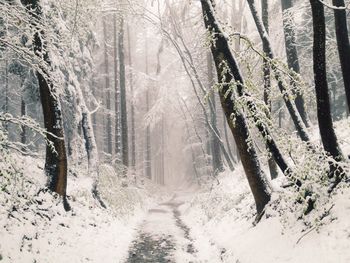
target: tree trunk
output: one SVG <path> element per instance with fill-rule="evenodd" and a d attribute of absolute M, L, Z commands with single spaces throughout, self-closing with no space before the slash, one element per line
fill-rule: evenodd
<path fill-rule="evenodd" d="M 120 104 L 121 126 L 121 136 L 122 142 L 121 140 L 122 150 L 122 162 L 124 166 L 129 167 L 129 157 L 128 134 L 128 121 L 127 116 L 126 93 L 125 66 L 124 43 L 124 19 L 121 17 L 119 33 L 118 36 L 119 61 L 120 81 Z"/>
<path fill-rule="evenodd" d="M 146 156 L 145 160 L 146 176 L 147 178 L 152 179 L 152 175 L 151 158 L 151 137 L 150 126 L 151 125 L 147 124 L 146 131 Z M 145 64 L 146 74 L 148 77 L 149 72 L 148 65 L 148 44 L 147 35 L 145 38 Z M 148 113 L 150 109 L 150 97 L 149 86 L 147 86 L 146 95 L 146 113 Z"/>
<path fill-rule="evenodd" d="M 264 101 L 268 109 L 268 110 L 267 114 L 269 118 L 271 118 L 271 114 L 272 108 L 270 97 L 271 89 L 271 79 L 270 66 L 267 60 L 264 57 L 263 62 L 264 86 Z M 262 20 L 267 33 L 269 33 L 269 13 L 268 8 L 269 10 L 268 0 L 263 0 L 261 1 L 262 9 Z M 277 178 L 278 174 L 276 163 L 274 161 L 272 157 L 268 157 L 268 164 L 270 172 L 271 179 L 273 179 Z M 263 43 L 263 49 L 264 53 L 268 53 L 268 49 L 265 43 Z"/>
<path fill-rule="evenodd" d="M 292 8 L 292 0 L 281 0 L 283 16 L 283 25 L 285 40 L 285 47 L 286 51 L 288 68 L 299 74 L 300 73 L 300 69 L 298 55 L 296 46 L 295 35 L 294 22 L 292 18 L 291 19 L 292 14 L 290 12 L 290 8 Z M 297 89 L 297 84 L 292 79 L 291 83 L 294 89 L 294 94 L 296 96 L 295 100 L 295 104 L 298 111 L 306 127 L 310 126 L 308 122 L 307 114 L 305 108 L 305 104 L 304 99 L 301 93 L 295 89 Z"/>
<path fill-rule="evenodd" d="M 113 43 L 114 55 L 113 53 L 114 60 L 113 58 L 114 66 L 114 87 L 115 101 L 115 133 L 115 152 L 117 156 L 117 158 L 120 158 L 121 151 L 120 126 L 120 95 L 118 87 L 118 43 L 117 38 L 118 34 L 117 29 L 117 18 L 116 14 L 114 14 L 113 21 L 113 27 L 114 31 L 113 34 Z"/>
<path fill-rule="evenodd" d="M 253 100 L 250 99 L 251 95 L 247 91 L 243 89 L 244 83 L 242 76 L 237 64 L 236 60 L 233 55 L 226 40 L 223 36 L 224 34 L 219 26 L 215 26 L 214 29 L 220 37 L 216 43 L 220 40 L 222 50 L 220 53 L 218 50 L 219 55 L 225 58 L 227 65 L 233 78 L 230 79 L 230 80 L 234 79 L 236 82 L 237 92 L 239 96 L 244 96 L 247 100 L 247 106 L 250 112 L 254 122 L 259 131 L 265 140 L 266 144 L 276 163 L 282 171 L 286 176 L 291 177 L 293 173 L 286 160 L 283 156 L 278 147 L 268 127 L 262 118 L 261 120 L 259 111 Z M 296 186 L 302 185 L 300 181 L 294 178 Z M 240 159 L 243 159 L 242 155 Z"/>
<path fill-rule="evenodd" d="M 226 143 L 228 151 L 228 155 L 229 154 L 231 159 L 234 161 L 235 161 L 235 159 L 232 152 L 230 142 L 228 135 L 227 126 L 227 121 L 224 113 L 223 124 L 223 126 L 225 138 Z M 237 161 L 239 160 L 239 156 L 236 157 Z"/>
<path fill-rule="evenodd" d="M 9 76 L 8 65 L 8 61 L 6 58 L 5 63 L 5 90 L 4 94 L 5 98 L 4 113 L 8 113 L 9 109 Z M 8 125 L 6 122 L 4 125 L 5 130 L 8 130 Z"/>
<path fill-rule="evenodd" d="M 277 81 L 279 89 L 282 95 L 285 102 L 287 108 L 291 116 L 297 131 L 301 139 L 306 142 L 310 142 L 310 138 L 307 131 L 305 126 L 298 112 L 294 102 L 290 97 L 287 87 L 283 80 L 282 76 L 274 64 L 271 65 L 274 75 L 274 76 Z M 247 0 L 259 34 L 262 41 L 266 47 L 267 51 L 267 55 L 272 61 L 274 58 L 274 56 L 270 41 L 267 33 L 258 14 L 255 4 L 255 0 Z"/>
<path fill-rule="evenodd" d="M 321 138 L 325 151 L 329 153 L 336 161 L 343 161 L 344 159 L 336 137 L 331 116 L 330 102 L 327 79 L 326 64 L 326 31 L 324 11 L 324 7 L 322 3 L 317 0 L 310 0 L 312 11 L 314 36 L 313 53 L 315 87 L 316 91 L 317 108 L 317 112 L 319 127 Z M 338 184 L 344 172 L 340 166 L 330 163 L 330 171 L 331 169 L 330 177 L 333 177 L 335 183 L 332 183 L 331 190 Z"/>
<path fill-rule="evenodd" d="M 347 17 L 346 10 L 334 9 L 336 35 L 338 50 L 341 67 L 345 90 L 347 101 L 348 109 L 348 113 L 350 110 L 350 47 L 348 30 L 347 23 Z M 345 3 L 344 0 L 333 0 L 333 5 L 337 7 L 345 7 Z"/>
<path fill-rule="evenodd" d="M 130 112 L 131 116 L 131 165 L 132 169 L 135 169 L 136 163 L 136 152 L 135 131 L 135 113 L 134 98 L 133 81 L 132 64 L 132 59 L 130 35 L 130 29 L 128 24 L 127 28 L 128 44 L 128 50 L 129 66 L 130 70 L 129 75 L 129 81 L 131 97 L 131 108 Z"/>
<path fill-rule="evenodd" d="M 56 87 L 50 82 L 48 82 L 47 78 L 50 74 L 45 67 L 40 69 L 45 75 L 38 71 L 36 74 L 38 79 L 41 102 L 43 109 L 45 129 L 49 132 L 47 139 L 52 142 L 55 149 L 55 153 L 48 144 L 46 147 L 46 154 L 45 171 L 48 176 L 48 188 L 64 197 L 65 210 L 71 209 L 66 201 L 67 175 L 67 162 L 63 123 L 63 119 L 60 102 L 56 95 Z M 39 27 L 38 31 L 35 33 L 33 41 L 34 50 L 37 55 L 44 59 L 44 60 L 49 67 L 51 63 L 48 52 L 43 41 L 45 37 L 43 30 Z M 25 5 L 31 15 L 35 16 L 36 19 L 40 19 L 42 15 L 41 7 L 39 1 L 40 0 L 21 0 L 22 4 Z"/>
<path fill-rule="evenodd" d="M 81 123 L 83 136 L 85 141 L 85 149 L 87 154 L 88 162 L 88 174 L 93 178 L 92 193 L 93 197 L 96 199 L 103 208 L 107 208 L 105 204 L 102 199 L 98 190 L 99 168 L 99 162 L 98 151 L 96 141 L 92 124 L 91 115 L 85 103 L 85 100 L 80 87 L 76 87 L 76 94 L 78 103 L 82 114 L 81 118 Z"/>
<path fill-rule="evenodd" d="M 26 127 L 27 126 L 23 125 L 21 127 L 21 132 L 20 136 L 21 138 L 21 142 L 22 144 L 26 144 Z M 24 100 L 22 96 L 21 97 L 21 115 L 22 117 L 26 115 L 26 105 Z"/>
<path fill-rule="evenodd" d="M 107 36 L 107 27 L 106 22 L 104 17 L 103 21 L 103 25 L 104 45 L 104 53 L 105 73 L 105 90 L 106 94 L 104 94 L 105 96 L 107 112 L 107 116 L 106 131 L 107 132 L 106 149 L 108 154 L 112 154 L 112 131 L 111 110 L 111 92 L 110 88 L 109 69 L 108 55 Z"/>
<path fill-rule="evenodd" d="M 213 63 L 212 58 L 210 53 L 208 51 L 207 56 L 207 60 L 208 82 L 208 88 L 210 95 L 212 106 L 210 109 L 210 119 L 211 125 L 218 135 L 219 135 L 219 131 L 217 127 L 217 117 L 215 99 L 215 93 L 211 90 L 213 83 L 214 85 L 213 67 Z M 221 159 L 220 143 L 218 138 L 219 137 L 215 135 L 213 131 L 211 131 L 211 152 L 212 158 L 213 170 L 215 174 L 224 170 L 222 158 Z"/>
<path fill-rule="evenodd" d="M 260 164 L 255 148 L 252 143 L 249 147 L 247 142 L 251 140 L 250 133 L 243 112 L 238 110 L 234 96 L 234 94 L 227 83 L 230 83 L 233 79 L 232 72 L 227 72 L 224 65 L 228 64 L 229 67 L 235 67 L 237 72 L 238 72 L 237 64 L 236 64 L 228 45 L 227 41 L 223 36 L 223 32 L 220 30 L 218 21 L 215 18 L 213 8 L 209 0 L 201 0 L 204 22 L 207 30 L 216 35 L 211 46 L 211 50 L 217 71 L 218 79 L 222 87 L 219 92 L 221 103 L 231 130 L 239 150 L 245 172 L 252 192 L 254 197 L 258 216 L 262 213 L 266 205 L 270 200 L 270 190 Z M 230 56 L 231 60 L 227 60 L 227 56 Z M 235 118 L 231 119 L 233 115 Z"/>

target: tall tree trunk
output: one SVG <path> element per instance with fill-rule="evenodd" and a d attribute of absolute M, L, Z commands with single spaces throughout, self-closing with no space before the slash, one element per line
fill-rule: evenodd
<path fill-rule="evenodd" d="M 56 95 L 56 87 L 50 82 L 48 82 L 47 77 L 51 75 L 46 68 L 41 68 L 41 72 L 38 71 L 36 73 L 38 79 L 41 102 L 43 109 L 45 129 L 50 133 L 47 136 L 48 140 L 52 142 L 55 149 L 55 153 L 48 144 L 46 147 L 46 154 L 45 171 L 48 176 L 48 188 L 64 197 L 65 210 L 71 209 L 66 201 L 67 175 L 67 161 L 63 123 L 63 119 L 60 102 Z M 51 62 L 49 57 L 48 50 L 46 50 L 44 39 L 45 39 L 45 34 L 41 28 L 36 28 L 39 30 L 34 34 L 33 44 L 35 53 L 43 59 L 48 66 L 50 66 Z M 39 0 L 21 0 L 22 4 L 25 5 L 31 15 L 35 16 L 35 19 L 41 19 L 42 13 Z M 42 71 L 45 75 L 41 74 Z"/>
<path fill-rule="evenodd" d="M 228 155 L 229 154 L 231 159 L 234 161 L 235 161 L 235 159 L 232 152 L 230 142 L 228 135 L 227 126 L 227 121 L 224 113 L 223 124 L 223 126 L 225 138 L 226 143 L 228 151 Z M 236 159 L 237 159 L 237 162 L 240 158 L 239 157 L 239 154 L 236 155 L 238 155 Z"/>
<path fill-rule="evenodd" d="M 94 132 L 90 113 L 86 105 L 84 97 L 80 87 L 76 87 L 77 104 L 80 108 L 81 114 L 82 112 L 81 121 L 82 132 L 85 142 L 85 149 L 87 154 L 88 162 L 88 170 L 89 174 L 93 180 L 93 183 L 91 191 L 93 196 L 99 203 L 104 209 L 106 206 L 102 199 L 98 190 L 99 170 L 99 162 L 98 151 Z"/>
<path fill-rule="evenodd" d="M 293 100 L 291 98 L 288 92 L 287 86 L 286 86 L 280 73 L 274 64 L 272 64 L 271 67 L 274 73 L 274 76 L 277 81 L 279 89 L 282 95 L 285 102 L 287 108 L 292 118 L 294 124 L 299 135 L 302 140 L 306 142 L 310 142 L 310 138 L 306 129 L 306 127 L 302 120 Z M 265 43 L 268 52 L 266 53 L 271 60 L 274 59 L 274 55 L 268 35 L 260 18 L 257 11 L 256 5 L 254 0 L 247 0 L 249 6 L 261 39 L 263 43 Z"/>
<path fill-rule="evenodd" d="M 290 12 L 290 10 L 292 7 L 292 0 L 281 0 L 283 15 L 283 25 L 285 40 L 285 46 L 287 58 L 287 62 L 289 69 L 290 69 L 299 74 L 300 73 L 300 69 L 295 37 L 294 21 Z M 294 94 L 296 96 L 295 101 L 296 107 L 306 127 L 309 127 L 308 119 L 307 114 L 305 108 L 305 104 L 304 99 L 301 93 L 295 89 L 297 89 L 297 85 L 293 79 L 291 83 L 294 88 Z"/>
<path fill-rule="evenodd" d="M 113 43 L 114 55 L 113 53 L 114 60 L 113 58 L 114 66 L 114 87 L 115 101 L 115 133 L 115 152 L 117 156 L 117 158 L 120 158 L 121 150 L 121 145 L 120 132 L 121 134 L 120 125 L 120 95 L 118 85 L 118 43 L 117 38 L 118 34 L 117 29 L 117 16 L 118 15 L 114 14 L 113 19 Z"/>
<path fill-rule="evenodd" d="M 105 73 L 105 90 L 106 94 L 104 94 L 104 95 L 106 102 L 107 114 L 106 133 L 107 131 L 106 149 L 108 154 L 112 154 L 112 131 L 111 110 L 111 92 L 110 88 L 109 69 L 108 53 L 107 38 L 107 29 L 106 20 L 104 17 L 103 21 L 103 25 L 104 45 L 104 53 Z"/>
<path fill-rule="evenodd" d="M 293 177 L 293 171 L 280 151 L 268 127 L 265 122 L 260 116 L 259 111 L 253 100 L 250 99 L 251 95 L 244 88 L 245 85 L 243 80 L 242 75 L 238 67 L 236 60 L 233 55 L 230 49 L 226 39 L 224 38 L 224 34 L 220 27 L 217 26 L 213 28 L 218 36 L 216 43 L 221 43 L 221 50 L 217 51 L 217 55 L 223 57 L 225 60 L 232 76 L 230 79 L 230 81 L 234 79 L 236 82 L 237 92 L 240 97 L 244 96 L 247 100 L 247 106 L 251 114 L 250 114 L 257 128 L 265 140 L 266 144 L 276 163 L 285 175 L 289 177 Z M 296 185 L 300 187 L 301 183 L 298 179 L 292 178 Z M 203 0 L 202 3 L 209 3 Z M 243 158 L 241 155 L 241 159 L 243 162 Z M 212 19 L 214 20 L 214 14 Z"/>
<path fill-rule="evenodd" d="M 347 101 L 348 109 L 348 113 L 350 110 L 350 48 L 348 28 L 347 21 L 347 17 L 346 10 L 342 9 L 334 9 L 335 24 L 337 44 L 341 67 L 345 90 Z M 344 8 L 345 4 L 344 0 L 333 0 L 333 5 L 337 7 Z"/>
<path fill-rule="evenodd" d="M 9 74 L 8 65 L 8 61 L 6 58 L 5 63 L 5 90 L 4 94 L 5 100 L 4 109 L 4 113 L 8 113 L 9 109 Z M 8 130 L 8 125 L 6 122 L 4 125 L 5 130 Z"/>
<path fill-rule="evenodd" d="M 217 132 L 219 136 L 219 131 L 217 127 L 217 116 L 215 100 L 215 93 L 211 90 L 214 83 L 213 68 L 213 63 L 211 54 L 208 51 L 207 56 L 207 60 L 208 82 L 208 88 L 210 95 L 212 106 L 210 109 L 210 120 L 212 128 L 217 131 Z M 215 174 L 224 170 L 222 158 L 221 159 L 220 143 L 218 137 L 212 130 L 211 133 L 211 152 L 212 158 L 213 170 Z"/>
<path fill-rule="evenodd" d="M 130 69 L 129 76 L 129 81 L 131 97 L 131 109 L 130 111 L 131 117 L 131 165 L 132 169 L 135 169 L 136 163 L 136 151 L 135 130 L 135 113 L 134 98 L 134 94 L 132 66 L 132 57 L 131 48 L 130 33 L 130 29 L 128 24 L 127 29 L 128 43 L 128 47 L 129 71 Z"/>
<path fill-rule="evenodd" d="M 270 119 L 271 117 L 272 106 L 270 98 L 271 88 L 271 79 L 270 66 L 267 60 L 264 57 L 263 62 L 264 86 L 264 101 L 268 109 L 268 110 L 267 114 Z M 262 9 L 262 20 L 267 33 L 269 33 L 269 10 L 268 12 L 269 7 L 268 0 L 263 0 L 261 1 Z M 273 179 L 277 178 L 278 174 L 276 163 L 274 161 L 272 157 L 268 157 L 268 164 L 270 172 L 271 179 Z M 266 46 L 264 42 L 263 45 L 263 49 L 264 53 L 268 53 L 268 49 Z"/>
<path fill-rule="evenodd" d="M 237 109 L 236 101 L 234 97 L 235 96 L 231 89 L 229 84 L 233 79 L 232 74 L 239 72 L 236 62 L 233 57 L 228 45 L 227 41 L 224 37 L 222 32 L 219 27 L 219 23 L 215 18 L 213 8 L 209 0 L 201 0 L 204 22 L 207 30 L 214 34 L 217 37 L 212 40 L 211 50 L 215 63 L 219 82 L 222 86 L 219 92 L 221 103 L 231 130 L 239 150 L 245 172 L 252 192 L 254 197 L 257 211 L 259 215 L 263 212 L 265 206 L 270 200 L 270 190 L 263 172 L 254 146 L 248 146 L 247 141 L 251 140 L 250 132 L 243 113 Z M 231 68 L 235 68 L 235 72 L 227 72 L 225 65 L 227 64 Z M 227 60 L 227 56 L 230 56 L 230 60 Z M 231 116 L 235 116 L 234 120 Z"/>
<path fill-rule="evenodd" d="M 162 114 L 161 127 L 161 148 L 160 153 L 161 157 L 160 164 L 161 168 L 160 173 L 160 183 L 161 185 L 165 185 L 165 119 L 164 114 Z"/>
<path fill-rule="evenodd" d="M 118 38 L 119 60 L 120 80 L 120 107 L 121 123 L 122 155 L 122 162 L 124 166 L 129 167 L 129 158 L 128 129 L 128 125 L 126 95 L 126 85 L 125 68 L 124 33 L 124 20 L 125 19 L 121 18 L 119 31 Z"/>
<path fill-rule="evenodd" d="M 333 125 L 331 114 L 329 93 L 328 89 L 326 65 L 326 31 L 324 11 L 324 7 L 322 3 L 317 0 L 310 0 L 312 11 L 314 36 L 313 53 L 315 87 L 316 91 L 317 107 L 317 112 L 319 127 L 321 138 L 325 151 L 329 153 L 336 161 L 343 161 L 344 159 L 340 148 L 337 139 Z M 339 183 L 344 172 L 340 166 L 330 163 L 330 171 L 331 169 L 330 177 L 333 177 L 334 181 L 331 186 L 331 191 Z"/>
<path fill-rule="evenodd" d="M 26 144 L 26 127 L 27 126 L 23 125 L 21 127 L 21 132 L 20 136 L 21 138 L 21 142 L 22 144 Z M 23 96 L 21 96 L 21 116 L 25 116 L 26 114 L 26 106 L 25 102 L 23 98 Z"/>
<path fill-rule="evenodd" d="M 151 125 L 147 124 L 146 131 L 146 156 L 145 160 L 146 170 L 146 176 L 147 178 L 152 179 L 152 175 L 151 156 L 151 137 L 150 126 Z M 146 34 L 145 41 L 145 64 L 146 74 L 148 77 L 149 72 L 148 57 L 148 43 L 147 36 Z M 150 109 L 150 96 L 149 87 L 147 84 L 146 95 L 146 113 L 148 113 Z"/>

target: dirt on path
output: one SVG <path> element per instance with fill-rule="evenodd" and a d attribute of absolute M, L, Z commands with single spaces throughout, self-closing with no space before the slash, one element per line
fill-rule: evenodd
<path fill-rule="evenodd" d="M 190 228 L 181 220 L 181 214 L 178 208 L 184 203 L 177 199 L 176 193 L 168 202 L 162 203 L 156 207 L 149 210 L 147 215 L 139 229 L 137 238 L 132 243 L 126 263 L 175 263 L 184 260 L 187 262 L 195 262 L 196 254 L 196 250 L 193 244 L 193 241 L 190 235 Z"/>

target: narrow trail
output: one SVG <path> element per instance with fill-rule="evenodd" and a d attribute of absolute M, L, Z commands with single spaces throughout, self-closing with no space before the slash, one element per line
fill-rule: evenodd
<path fill-rule="evenodd" d="M 178 208 L 184 203 L 178 200 L 178 196 L 175 194 L 168 202 L 162 203 L 154 208 L 149 210 L 147 215 L 139 229 L 137 238 L 132 243 L 126 263 L 156 263 L 196 262 L 196 249 L 193 244 L 193 241 L 190 235 L 190 228 L 182 221 L 180 212 Z"/>

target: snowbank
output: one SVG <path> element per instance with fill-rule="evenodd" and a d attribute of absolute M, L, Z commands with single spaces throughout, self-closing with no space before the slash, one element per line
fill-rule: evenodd
<path fill-rule="evenodd" d="M 143 184 L 136 184 L 129 180 L 119 178 L 115 173 L 112 167 L 106 166 L 101 167 L 101 177 L 99 189 L 104 200 L 107 204 L 108 209 L 101 208 L 91 195 L 92 180 L 81 171 L 69 176 L 68 187 L 69 202 L 72 208 L 70 212 L 64 211 L 61 199 L 43 188 L 46 179 L 42 170 L 43 160 L 26 157 L 17 158 L 17 164 L 23 167 L 23 176 L 20 172 L 4 190 L 0 192 L 0 256 L 1 262 L 118 262 L 122 262 L 127 255 L 128 247 L 135 235 L 136 227 L 150 204 L 157 198 L 153 190 L 154 186 L 148 181 Z"/>
<path fill-rule="evenodd" d="M 345 263 L 350 262 L 350 185 L 343 182 L 331 197 L 320 194 L 319 204 L 309 215 L 303 216 L 302 209 L 295 201 L 296 193 L 279 187 L 283 180 L 281 177 L 272 183 L 274 190 L 272 200 L 258 226 L 253 226 L 255 212 L 254 201 L 249 189 L 242 167 L 238 166 L 233 173 L 227 171 L 218 176 L 219 183 L 208 187 L 195 195 L 192 201 L 182 206 L 183 219 L 187 225 L 192 226 L 191 236 L 195 237 L 194 246 L 208 255 L 220 254 L 220 258 L 202 262 L 214 263 L 218 262 L 263 263 L 302 262 L 333 263 Z M 342 149 L 347 155 L 350 151 L 350 145 L 348 137 L 349 119 L 336 123 L 339 140 L 342 144 Z M 317 141 L 317 133 L 315 129 L 314 134 Z M 209 238 L 210 246 L 206 245 Z"/>

